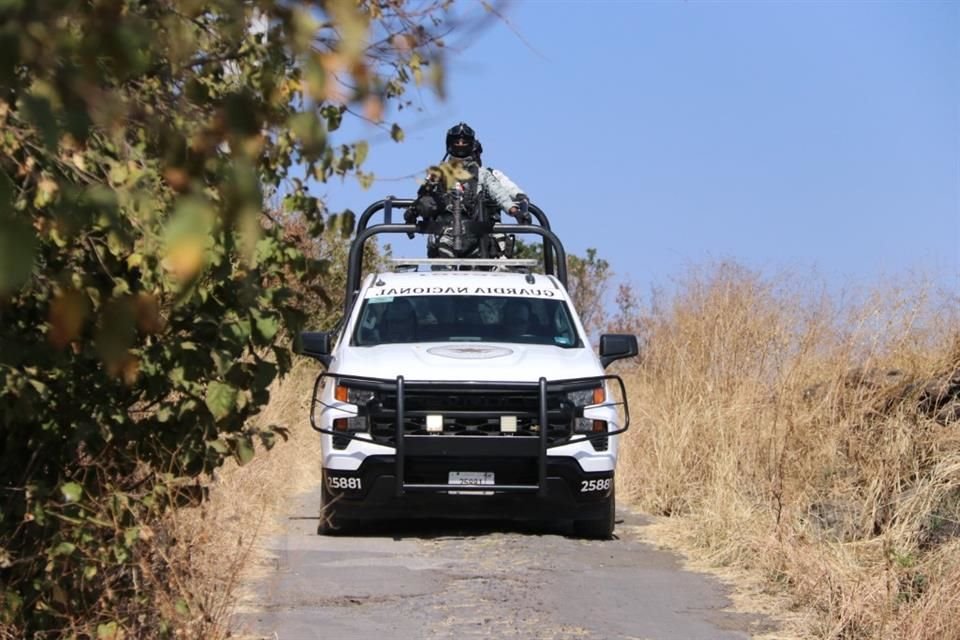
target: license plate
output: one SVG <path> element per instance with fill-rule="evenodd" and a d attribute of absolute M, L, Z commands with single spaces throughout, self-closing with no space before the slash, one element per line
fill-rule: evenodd
<path fill-rule="evenodd" d="M 492 485 L 495 483 L 494 479 L 495 477 L 493 472 L 476 472 L 450 471 L 448 475 L 448 484 L 453 485 L 469 485 L 473 486 Z M 475 491 L 450 491 L 449 495 L 493 495 L 492 491 L 487 492 L 483 491 L 479 492 Z"/>

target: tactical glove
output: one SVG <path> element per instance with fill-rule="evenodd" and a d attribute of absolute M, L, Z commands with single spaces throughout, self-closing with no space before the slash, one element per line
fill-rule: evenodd
<path fill-rule="evenodd" d="M 515 206 L 510 209 L 509 213 L 514 216 L 518 224 L 531 224 L 532 221 L 531 214 L 523 208 Z"/>
<path fill-rule="evenodd" d="M 517 210 L 514 214 L 518 223 L 521 224 L 531 224 L 532 220 L 531 215 L 528 211 L 527 208 L 529 201 L 528 197 L 523 193 L 518 193 L 514 199 L 517 204 L 515 208 Z"/>
<path fill-rule="evenodd" d="M 433 218 L 438 214 L 439 210 L 436 198 L 433 195 L 427 194 L 419 197 L 408 211 L 414 211 L 415 215 L 419 215 L 428 220 Z"/>
<path fill-rule="evenodd" d="M 412 206 L 408 207 L 404 213 L 404 222 L 407 224 L 416 224 L 418 216 L 418 208 L 416 203 Z M 415 237 L 415 234 L 412 232 L 407 232 L 407 236 L 411 239 Z"/>

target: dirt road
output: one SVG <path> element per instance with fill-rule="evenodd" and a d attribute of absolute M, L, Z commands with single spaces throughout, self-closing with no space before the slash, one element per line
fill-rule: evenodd
<path fill-rule="evenodd" d="M 722 588 L 713 578 L 681 570 L 675 556 L 656 550 L 638 539 L 643 517 L 620 510 L 616 540 L 599 542 L 574 539 L 559 524 L 551 528 L 498 523 L 390 523 L 351 537 L 331 538 L 316 535 L 319 494 L 300 497 L 284 524 L 284 532 L 273 539 L 273 558 L 264 577 L 251 586 L 249 597 L 234 620 L 234 630 L 249 637 L 300 640 L 320 639 L 365 640 L 373 638 L 414 639 L 514 638 L 519 639 L 645 639 L 720 640 L 749 638 L 752 632 L 770 631 L 770 623 L 756 616 L 725 611 L 729 603 Z"/>

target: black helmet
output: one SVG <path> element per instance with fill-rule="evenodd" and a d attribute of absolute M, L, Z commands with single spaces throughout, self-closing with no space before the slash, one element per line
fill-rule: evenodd
<path fill-rule="evenodd" d="M 482 148 L 476 138 L 474 130 L 464 122 L 460 123 L 449 129 L 446 135 L 446 150 L 449 155 L 456 158 L 466 158 L 477 154 Z"/>

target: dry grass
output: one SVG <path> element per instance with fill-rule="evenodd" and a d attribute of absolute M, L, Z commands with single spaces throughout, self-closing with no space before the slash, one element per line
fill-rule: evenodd
<path fill-rule="evenodd" d="M 276 530 L 276 523 L 289 497 L 316 487 L 320 480 L 319 440 L 309 426 L 308 413 L 312 385 L 318 370 L 310 361 L 299 361 L 286 379 L 274 383 L 269 405 L 257 420 L 261 425 L 278 424 L 289 429 L 289 440 L 278 442 L 270 451 L 259 451 L 250 463 L 242 467 L 231 463 L 220 469 L 209 487 L 209 498 L 200 507 L 181 509 L 170 516 L 169 530 L 178 543 L 171 550 L 171 564 L 177 567 L 179 584 L 171 590 L 190 604 L 191 615 L 200 618 L 185 626 L 205 638 L 211 639 L 227 637 L 229 619 L 239 597 L 242 584 L 261 566 L 262 542 Z"/>
<path fill-rule="evenodd" d="M 728 263 L 706 272 L 692 272 L 671 300 L 655 305 L 641 321 L 648 344 L 642 365 L 627 375 L 635 426 L 626 438 L 621 465 L 621 487 L 646 511 L 669 518 L 666 527 L 683 548 L 719 566 L 738 567 L 764 579 L 770 591 L 791 593 L 795 609 L 808 614 L 805 635 L 826 638 L 960 638 L 960 415 L 945 396 L 960 390 L 960 339 L 955 301 L 939 308 L 915 288 L 887 292 L 842 309 L 802 295 L 805 284 L 766 280 Z"/>
<path fill-rule="evenodd" d="M 868 638 L 933 639 L 960 638 L 960 423 L 942 396 L 960 370 L 960 349 L 956 305 L 939 308 L 915 290 L 889 291 L 841 309 L 802 294 L 806 284 L 766 280 L 732 265 L 691 274 L 671 300 L 656 305 L 639 320 L 648 344 L 642 365 L 626 374 L 635 424 L 622 447 L 620 490 L 659 519 L 656 537 L 738 577 L 752 576 L 752 594 L 786 594 L 800 636 L 823 638 Z M 242 578 L 258 567 L 255 540 L 268 536 L 285 498 L 319 483 L 318 442 L 306 421 L 314 365 L 303 361 L 273 392 L 272 400 L 261 421 L 289 426 L 291 440 L 257 456 L 248 466 L 222 469 L 203 508 L 179 512 L 174 529 L 193 570 L 185 587 L 205 603 L 203 608 L 214 621 L 205 637 L 222 636 Z"/>

